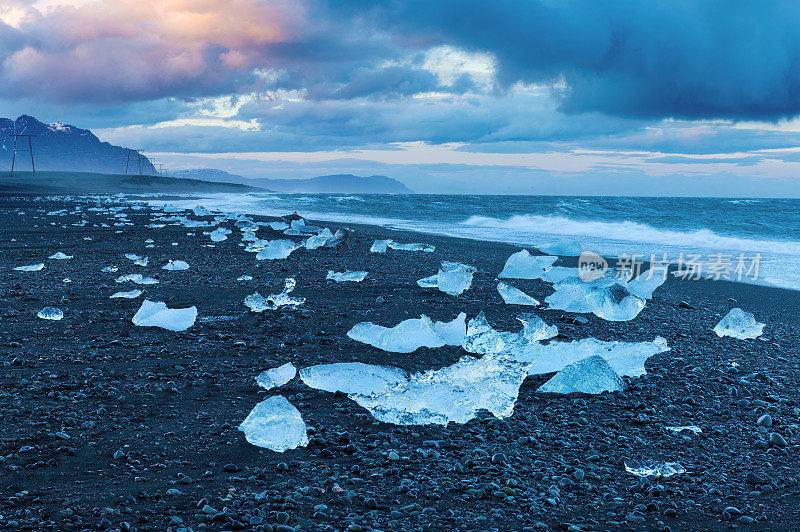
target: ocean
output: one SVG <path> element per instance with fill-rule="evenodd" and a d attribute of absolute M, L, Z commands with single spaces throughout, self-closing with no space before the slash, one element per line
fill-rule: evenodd
<path fill-rule="evenodd" d="M 667 260 L 706 277 L 800 290 L 800 199 L 655 198 L 459 195 L 307 194 L 269 194 L 209 194 L 167 202 L 180 207 L 193 207 L 199 204 L 213 210 L 279 216 L 296 212 L 310 219 L 369 224 L 424 233 L 510 243 L 525 247 L 553 245 L 591 251 L 607 257 L 618 257 L 645 264 Z M 151 204 L 165 204 L 165 200 L 151 200 Z"/>

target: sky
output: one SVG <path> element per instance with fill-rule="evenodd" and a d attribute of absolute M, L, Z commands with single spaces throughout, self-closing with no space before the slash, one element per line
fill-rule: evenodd
<path fill-rule="evenodd" d="M 452 193 L 800 196 L 800 3 L 723 0 L 458 0 L 3 0 L 0 4 L 0 116 L 15 117 L 24 114 L 92 129 L 102 140 L 140 149 L 169 169 L 216 168 L 251 177 L 307 177 L 330 173 L 381 174 L 400 179 L 417 192 Z"/>

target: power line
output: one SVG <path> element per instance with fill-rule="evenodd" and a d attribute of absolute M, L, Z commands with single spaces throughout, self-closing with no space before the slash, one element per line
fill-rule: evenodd
<path fill-rule="evenodd" d="M 37 136 L 30 134 L 18 134 L 14 133 L 11 135 L 14 139 L 14 145 L 13 149 L 12 158 L 11 177 L 13 177 L 14 168 L 15 168 L 16 157 L 18 152 L 30 152 L 30 159 L 32 167 L 33 176 L 35 179 L 35 168 L 31 137 Z M 27 137 L 28 143 L 28 149 L 18 147 L 19 139 L 21 137 Z"/>

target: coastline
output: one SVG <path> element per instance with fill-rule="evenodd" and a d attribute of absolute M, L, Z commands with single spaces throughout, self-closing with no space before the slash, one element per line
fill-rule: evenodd
<path fill-rule="evenodd" d="M 526 379 L 513 416 L 502 421 L 483 416 L 464 425 L 399 427 L 377 422 L 347 397 L 310 389 L 297 380 L 267 394 L 255 385 L 256 374 L 291 360 L 298 368 L 320 363 L 356 361 L 397 366 L 411 372 L 447 366 L 465 354 L 458 348 L 421 349 L 409 354 L 389 354 L 348 339 L 345 332 L 360 320 L 389 325 L 424 313 L 437 320 L 451 320 L 462 310 L 472 317 L 483 311 L 497 330 L 518 330 L 516 315 L 530 309 L 505 305 L 497 294 L 495 277 L 517 246 L 354 224 L 318 222 L 332 229 L 348 227 L 353 233 L 343 250 L 298 251 L 285 260 L 259 262 L 240 247 L 238 231 L 212 249 L 203 228 L 146 228 L 150 210 L 127 210 L 133 227 L 72 227 L 75 215 L 53 218 L 63 229 L 33 219 L 30 211 L 66 208 L 54 201 L 17 203 L 0 195 L 0 217 L 8 221 L 2 228 L 4 312 L 0 317 L 4 330 L 3 425 L 17 427 L 2 441 L 0 524 L 7 526 L 18 510 L 30 509 L 39 522 L 76 530 L 102 521 L 128 522 L 142 529 L 203 525 L 215 529 L 238 523 L 261 530 L 280 529 L 281 511 L 289 514 L 288 524 L 306 529 L 477 529 L 520 530 L 541 525 L 557 529 L 569 523 L 587 530 L 617 528 L 727 529 L 732 521 L 746 530 L 799 527 L 797 483 L 798 417 L 800 292 L 738 283 L 668 279 L 637 318 L 629 322 L 606 322 L 588 314 L 586 324 L 571 323 L 568 312 L 534 309 L 534 313 L 559 328 L 560 340 L 585 339 L 649 341 L 660 334 L 672 349 L 647 360 L 648 375 L 629 380 L 627 392 L 577 397 L 534 393 L 545 377 Z M 250 446 L 235 428 L 258 401 L 273 394 L 289 395 L 315 433 L 312 446 L 277 454 Z M 200 323 L 183 334 L 133 326 L 129 321 L 141 301 L 109 301 L 108 294 L 122 287 L 100 269 L 113 262 L 123 272 L 157 273 L 160 283 L 147 288 L 146 297 L 177 307 L 197 305 L 201 316 L 233 316 L 232 320 Z M 434 274 L 441 260 L 454 260 L 478 267 L 471 289 L 457 298 L 417 287 L 415 280 Z M 719 338 L 710 329 L 735 305 L 753 313 L 766 325 L 764 339 L 747 341 Z M 251 314 L 241 302 L 249 293 L 277 293 L 288 275 L 297 279 L 297 295 L 308 299 L 299 309 Z M 681 461 L 688 474 L 658 482 L 641 481 L 624 473 L 624 459 Z M 368 253 L 371 242 L 383 238 L 436 245 L 435 253 Z M 360 284 L 325 282 L 326 270 L 365 269 L 371 275 Z M 790 444 L 786 449 L 757 449 L 753 443 L 771 432 L 781 433 Z M 543 281 L 511 282 L 540 301 L 552 291 Z M 65 309 L 65 320 L 51 323 L 36 319 L 35 311 L 50 304 Z M 701 436 L 670 435 L 664 425 L 700 425 Z M 125 253 L 149 254 L 153 266 L 142 269 L 126 265 Z M 184 259 L 192 266 L 187 272 L 162 272 L 159 266 L 169 259 Z M 22 277 L 11 266 L 46 261 L 48 269 Z M 755 489 L 747 473 L 767 478 L 770 489 Z M 768 431 L 755 423 L 765 411 L 775 419 Z M 75 255 L 70 261 L 44 260 L 56 250 Z M 120 515 L 94 515 L 93 507 L 119 509 Z M 733 505 L 753 523 L 724 511 Z M 223 514 L 202 512 L 201 500 Z M 243 273 L 257 280 L 248 284 L 235 281 Z M 156 240 L 154 249 L 143 248 L 147 237 Z M 267 502 L 259 505 L 257 494 L 268 491 Z M 343 488 L 345 495 L 332 493 L 333 483 Z M 393 449 L 401 460 L 386 458 Z"/>

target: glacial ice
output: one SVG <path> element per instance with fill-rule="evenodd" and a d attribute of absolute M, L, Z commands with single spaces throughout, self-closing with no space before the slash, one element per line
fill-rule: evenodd
<path fill-rule="evenodd" d="M 105 273 L 114 273 L 118 271 L 120 269 L 116 266 L 112 266 L 107 266 L 102 269 L 102 272 Z"/>
<path fill-rule="evenodd" d="M 389 386 L 404 382 L 408 379 L 406 372 L 396 367 L 366 364 L 357 362 L 341 363 L 326 364 L 308 367 L 300 370 L 300 378 L 307 385 L 312 388 L 330 392 L 341 392 L 349 394 L 355 394 L 370 395 L 381 391 Z"/>
<path fill-rule="evenodd" d="M 752 339 L 756 338 L 762 334 L 765 324 L 757 322 L 753 314 L 745 311 L 738 307 L 730 310 L 713 329 L 718 337 L 728 336 L 739 339 Z"/>
<path fill-rule="evenodd" d="M 293 230 L 299 233 L 308 234 L 314 234 L 319 232 L 323 229 L 317 226 L 313 226 L 307 225 L 306 220 L 302 218 L 291 220 L 290 226 Z"/>
<path fill-rule="evenodd" d="M 290 363 L 287 363 L 279 367 L 270 369 L 263 372 L 256 377 L 256 381 L 258 385 L 266 390 L 282 386 L 291 380 L 296 376 L 297 371 L 294 365 Z"/>
<path fill-rule="evenodd" d="M 173 331 L 185 331 L 195 323 L 197 316 L 197 308 L 193 306 L 188 308 L 174 309 L 169 309 L 165 303 L 145 300 L 132 319 L 133 324 L 137 326 L 147 326 L 158 327 Z"/>
<path fill-rule="evenodd" d="M 703 432 L 701 428 L 695 425 L 689 425 L 685 426 L 665 426 L 664 428 L 669 431 L 679 434 L 683 432 L 691 432 L 694 434 L 698 434 Z"/>
<path fill-rule="evenodd" d="M 131 299 L 139 297 L 143 292 L 140 290 L 132 290 L 130 291 L 119 291 L 111 295 L 110 298 L 118 298 Z"/>
<path fill-rule="evenodd" d="M 369 322 L 362 322 L 355 325 L 346 335 L 352 339 L 376 347 L 385 351 L 401 353 L 410 353 L 423 346 L 433 348 L 449 345 L 460 345 L 465 337 L 466 325 L 466 313 L 461 313 L 452 322 L 433 322 L 430 318 L 423 314 L 420 318 L 404 320 L 394 327 L 385 327 Z"/>
<path fill-rule="evenodd" d="M 327 243 L 329 239 L 333 238 L 333 234 L 328 228 L 324 228 L 316 235 L 310 237 L 305 241 L 304 246 L 306 249 L 313 250 L 323 246 Z"/>
<path fill-rule="evenodd" d="M 212 215 L 211 211 L 200 205 L 198 205 L 193 208 L 193 213 L 197 216 L 208 216 Z"/>
<path fill-rule="evenodd" d="M 343 244 L 346 238 L 346 233 L 342 229 L 338 229 L 326 242 L 324 246 L 326 247 L 333 248 L 339 247 L 342 243 Z"/>
<path fill-rule="evenodd" d="M 148 265 L 148 257 L 144 257 L 134 261 L 133 264 L 137 266 L 141 266 L 144 267 Z"/>
<path fill-rule="evenodd" d="M 543 273 L 541 279 L 547 282 L 555 284 L 571 278 L 579 278 L 580 273 L 578 268 L 558 266 L 552 266 Z"/>
<path fill-rule="evenodd" d="M 48 259 L 64 260 L 71 259 L 74 257 L 71 255 L 67 255 L 62 252 L 58 252 L 48 257 L 50 258 Z"/>
<path fill-rule="evenodd" d="M 237 279 L 236 280 L 241 282 L 254 280 L 252 279 L 254 278 L 250 275 L 244 275 L 237 277 Z"/>
<path fill-rule="evenodd" d="M 685 473 L 685 468 L 676 462 L 655 462 L 651 460 L 642 461 L 634 460 L 630 460 L 624 462 L 626 472 L 638 477 L 649 477 L 668 478 L 675 475 L 679 475 Z"/>
<path fill-rule="evenodd" d="M 344 282 L 348 281 L 355 282 L 360 282 L 364 280 L 369 273 L 365 271 L 354 271 L 348 270 L 344 272 L 336 272 L 329 270 L 326 277 L 326 280 L 333 280 L 338 283 L 339 282 Z"/>
<path fill-rule="evenodd" d="M 501 281 L 497 286 L 498 291 L 506 304 L 533 306 L 537 306 L 541 303 L 539 301 L 520 290 Z"/>
<path fill-rule="evenodd" d="M 400 244 L 395 242 L 392 240 L 376 240 L 371 247 L 369 251 L 376 253 L 386 253 L 387 249 L 391 249 L 401 251 L 408 251 L 431 252 L 435 251 L 435 246 L 425 244 L 417 243 Z"/>
<path fill-rule="evenodd" d="M 14 270 L 19 271 L 31 272 L 38 271 L 42 270 L 45 266 L 44 263 L 39 263 L 37 264 L 21 266 L 13 268 Z"/>
<path fill-rule="evenodd" d="M 372 245 L 369 252 L 378 253 L 386 253 L 389 245 L 393 240 L 376 240 Z"/>
<path fill-rule="evenodd" d="M 142 259 L 140 258 L 143 258 L 138 255 L 129 253 L 130 254 L 125 254 L 125 257 L 130 260 L 132 261 L 136 261 Z"/>
<path fill-rule="evenodd" d="M 217 242 L 223 241 L 227 239 L 227 234 L 231 234 L 231 230 L 220 227 L 209 233 L 209 235 L 212 241 Z"/>
<path fill-rule="evenodd" d="M 496 331 L 488 322 L 482 311 L 479 315 L 469 321 L 464 339 L 461 345 L 464 350 L 470 353 L 500 355 L 513 359 L 522 359 L 530 349 L 538 349 L 541 341 L 555 337 L 558 333 L 558 327 L 548 325 L 535 314 L 520 314 L 516 319 L 522 323 L 523 327 L 519 332 Z"/>
<path fill-rule="evenodd" d="M 610 366 L 607 361 L 598 355 L 590 357 L 573 363 L 567 366 L 538 388 L 536 392 L 545 392 L 561 394 L 577 393 L 598 394 L 604 391 L 622 391 L 624 387 L 624 382 Z"/>
<path fill-rule="evenodd" d="M 579 242 L 574 240 L 564 240 L 560 241 L 540 244 L 536 246 L 540 251 L 549 255 L 575 257 L 580 256 L 584 249 L 584 245 Z"/>
<path fill-rule="evenodd" d="M 276 231 L 283 231 L 289 228 L 289 224 L 287 224 L 284 222 L 275 221 L 277 222 L 268 222 L 267 225 L 272 229 Z"/>
<path fill-rule="evenodd" d="M 256 260 L 270 260 L 285 259 L 295 250 L 300 247 L 292 241 L 285 239 L 268 241 L 265 247 L 258 252 L 256 256 Z"/>
<path fill-rule="evenodd" d="M 286 277 L 284 289 L 281 293 L 269 295 L 265 298 L 257 292 L 244 298 L 244 304 L 254 312 L 259 313 L 265 310 L 275 310 L 283 306 L 288 306 L 295 308 L 305 302 L 306 298 L 291 298 L 288 294 L 293 291 L 296 285 L 295 279 Z"/>
<path fill-rule="evenodd" d="M 557 256 L 533 256 L 525 249 L 512 254 L 507 260 L 502 271 L 498 277 L 503 278 L 532 279 L 540 279 L 547 269 L 549 269 L 558 258 Z"/>
<path fill-rule="evenodd" d="M 64 312 L 56 307 L 46 307 L 37 312 L 37 316 L 42 319 L 58 321 L 64 317 Z"/>
<path fill-rule="evenodd" d="M 487 355 L 479 359 L 464 355 L 456 364 L 440 369 L 413 374 L 408 380 L 387 387 L 381 391 L 373 394 L 354 394 L 349 397 L 369 411 L 378 420 L 399 425 L 436 424 L 445 425 L 450 422 L 464 423 L 475 417 L 478 411 L 484 409 L 501 419 L 511 415 L 522 383 L 527 376 L 523 365 L 503 357 Z"/>
<path fill-rule="evenodd" d="M 299 447 L 305 447 L 308 443 L 307 429 L 300 413 L 285 397 L 278 395 L 269 398 L 257 404 L 238 428 L 244 433 L 246 439 L 250 444 L 277 452 L 282 452 Z"/>
<path fill-rule="evenodd" d="M 644 300 L 651 299 L 654 291 L 664 283 L 666 279 L 665 275 L 656 273 L 649 270 L 642 273 L 635 278 L 627 282 L 627 288 L 635 295 Z"/>
<path fill-rule="evenodd" d="M 180 260 L 169 260 L 168 263 L 163 266 L 162 265 L 162 269 L 167 270 L 189 270 L 189 264 L 184 261 Z"/>
<path fill-rule="evenodd" d="M 441 291 L 453 296 L 457 296 L 470 288 L 476 268 L 472 266 L 456 262 L 443 261 L 437 275 L 418 280 L 417 284 L 421 287 L 426 288 L 436 287 Z"/>
<path fill-rule="evenodd" d="M 590 282 L 586 282 L 579 278 L 569 278 L 554 285 L 555 292 L 544 299 L 550 308 L 576 313 L 593 313 L 603 319 L 610 321 L 628 321 L 637 316 L 645 306 L 645 300 L 632 293 L 625 285 L 618 282 L 609 275 Z"/>
<path fill-rule="evenodd" d="M 117 283 L 130 282 L 141 285 L 147 285 L 158 284 L 158 280 L 154 278 L 150 277 L 145 277 L 140 274 L 128 274 L 117 277 L 115 280 Z"/>

